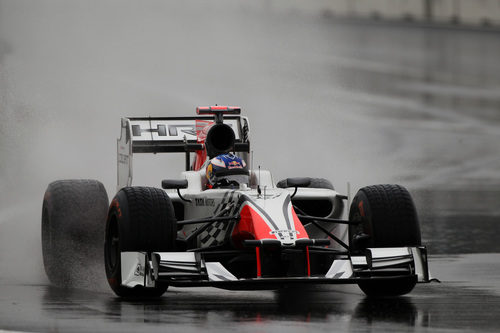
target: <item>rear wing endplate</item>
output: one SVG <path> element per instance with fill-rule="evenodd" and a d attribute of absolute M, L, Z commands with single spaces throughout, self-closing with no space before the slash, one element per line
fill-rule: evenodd
<path fill-rule="evenodd" d="M 117 144 L 117 158 L 118 190 L 126 186 L 131 186 L 133 175 L 133 153 L 186 153 L 186 169 L 189 169 L 189 153 L 195 151 L 204 149 L 203 143 L 198 142 L 196 127 L 197 120 L 202 120 L 208 123 L 214 121 L 214 116 L 196 116 L 194 117 L 134 117 L 121 119 L 121 134 Z M 248 118 L 241 116 L 225 116 L 223 121 L 232 128 L 235 134 L 235 141 L 234 150 L 237 152 L 249 152 L 249 147 L 248 139 L 249 131 L 249 127 Z"/>

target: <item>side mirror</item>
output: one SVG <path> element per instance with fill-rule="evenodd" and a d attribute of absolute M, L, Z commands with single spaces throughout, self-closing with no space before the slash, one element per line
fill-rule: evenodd
<path fill-rule="evenodd" d="M 161 184 L 163 189 L 186 189 L 188 186 L 188 181 L 185 179 L 181 180 L 177 180 L 165 179 L 167 180 L 162 180 L 162 182 Z"/>
<path fill-rule="evenodd" d="M 168 180 L 162 180 L 162 188 L 165 189 L 176 189 L 178 195 L 180 199 L 186 202 L 192 202 L 192 200 L 184 198 L 181 194 L 179 189 L 186 189 L 188 186 L 188 182 L 186 179 L 180 180 L 170 180 L 166 179 Z"/>
<path fill-rule="evenodd" d="M 297 177 L 295 178 L 288 178 L 286 179 L 287 187 L 294 187 L 295 189 L 292 195 L 291 194 L 291 198 L 293 198 L 297 192 L 298 187 L 307 187 L 310 185 L 311 181 L 311 179 L 307 177 Z"/>

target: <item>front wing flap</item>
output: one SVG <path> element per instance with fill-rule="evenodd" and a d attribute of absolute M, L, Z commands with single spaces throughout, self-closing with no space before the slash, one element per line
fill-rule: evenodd
<path fill-rule="evenodd" d="M 332 263 L 326 274 L 320 276 L 272 277 L 238 278 L 221 263 L 216 261 L 205 261 L 202 253 L 194 252 L 121 252 L 121 261 L 122 285 L 133 288 L 137 286 L 154 287 L 157 282 L 164 283 L 174 286 L 211 286 L 229 289 L 274 289 L 285 284 L 355 284 L 365 280 L 385 280 L 412 279 L 424 284 L 431 281 L 427 261 L 427 253 L 425 247 L 401 247 L 399 248 L 372 248 L 367 250 L 365 256 L 353 256 L 336 259 Z"/>

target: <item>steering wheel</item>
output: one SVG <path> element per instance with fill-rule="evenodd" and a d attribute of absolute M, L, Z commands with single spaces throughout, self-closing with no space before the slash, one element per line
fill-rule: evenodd
<path fill-rule="evenodd" d="M 217 182 L 217 187 L 227 187 L 232 186 L 239 187 L 240 184 L 235 180 L 230 180 L 230 181 L 226 179 L 221 179 L 221 180 Z"/>

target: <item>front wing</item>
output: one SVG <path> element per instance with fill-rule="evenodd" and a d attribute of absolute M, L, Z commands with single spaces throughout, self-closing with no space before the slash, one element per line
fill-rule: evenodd
<path fill-rule="evenodd" d="M 172 286 L 183 287 L 210 286 L 228 289 L 278 289 L 284 285 L 301 284 L 356 284 L 363 281 L 386 280 L 409 280 L 424 283 L 431 282 L 427 261 L 427 255 L 425 247 L 402 247 L 398 248 L 369 248 L 364 256 L 346 256 L 333 260 L 325 274 L 317 275 L 305 274 L 301 276 L 269 277 L 263 276 L 247 278 L 238 278 L 221 263 L 212 259 L 206 260 L 204 253 L 194 252 L 121 252 L 121 267 L 122 285 L 131 288 L 139 286 L 146 287 L 153 287 L 158 283 L 164 283 Z"/>

